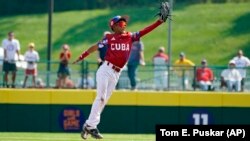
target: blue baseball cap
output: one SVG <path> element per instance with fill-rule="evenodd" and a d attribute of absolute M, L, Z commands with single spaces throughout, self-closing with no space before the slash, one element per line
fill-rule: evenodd
<path fill-rule="evenodd" d="M 112 30 L 113 25 L 118 22 L 121 21 L 129 22 L 128 21 L 128 16 L 124 16 L 116 15 L 118 16 L 114 16 L 110 21 L 109 25 Z"/>

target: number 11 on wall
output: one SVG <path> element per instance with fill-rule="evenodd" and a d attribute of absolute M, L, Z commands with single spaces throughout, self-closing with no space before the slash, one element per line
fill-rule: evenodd
<path fill-rule="evenodd" d="M 208 125 L 208 114 L 206 113 L 193 113 L 192 117 L 194 121 L 194 125 Z"/>

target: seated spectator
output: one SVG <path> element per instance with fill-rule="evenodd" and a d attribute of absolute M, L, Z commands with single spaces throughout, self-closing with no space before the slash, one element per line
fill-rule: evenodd
<path fill-rule="evenodd" d="M 45 88 L 45 84 L 41 78 L 37 78 L 39 79 L 36 79 L 36 88 Z"/>
<path fill-rule="evenodd" d="M 68 78 L 67 77 L 65 84 L 65 88 L 71 89 L 75 89 L 76 87 L 74 81 Z"/>
<path fill-rule="evenodd" d="M 235 90 L 236 91 L 241 91 L 241 83 L 242 77 L 240 73 L 236 68 L 235 65 L 235 61 L 233 60 L 232 59 L 229 63 L 229 68 L 222 71 L 221 76 L 221 89 L 224 85 L 225 86 L 228 88 L 228 91 L 233 91 L 234 88 Z"/>
<path fill-rule="evenodd" d="M 201 67 L 196 70 L 196 81 L 199 88 L 204 91 L 213 90 L 212 83 L 214 78 L 213 71 L 209 68 L 207 66 L 207 62 L 204 58 L 201 62 Z"/>
<path fill-rule="evenodd" d="M 71 79 L 67 78 L 66 78 L 64 87 L 60 87 L 66 89 L 75 89 L 76 88 L 75 84 Z M 61 88 L 59 87 L 60 83 L 59 79 L 56 80 L 56 84 L 55 88 Z"/>

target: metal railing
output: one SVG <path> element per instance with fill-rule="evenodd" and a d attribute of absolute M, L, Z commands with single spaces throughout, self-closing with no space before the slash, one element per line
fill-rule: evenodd
<path fill-rule="evenodd" d="M 142 90 L 168 90 L 189 91 L 200 90 L 196 85 L 195 77 L 195 73 L 198 66 L 194 67 L 184 67 L 186 68 L 181 67 L 167 66 L 162 66 L 161 69 L 155 70 L 153 64 L 148 64 L 145 66 L 139 66 L 136 75 L 137 85 L 137 89 Z M 98 68 L 98 64 L 95 62 L 90 62 L 84 61 L 76 65 L 69 64 L 70 72 L 69 80 L 74 84 L 74 87 L 66 87 L 66 88 L 89 89 L 96 89 L 96 72 Z M 39 61 L 38 64 L 38 73 L 37 80 L 44 83 L 45 88 L 56 88 L 57 74 L 59 62 L 51 62 L 51 71 L 47 72 L 46 68 L 47 62 L 45 61 Z M 212 70 L 214 74 L 214 78 L 213 85 L 216 91 L 226 91 L 226 89 L 221 89 L 220 86 L 221 81 L 220 76 L 222 71 L 228 67 L 226 66 L 207 66 Z M 130 89 L 130 83 L 128 75 L 126 65 L 122 71 L 116 89 Z M 21 88 L 23 83 L 25 71 L 26 70 L 19 65 L 17 73 L 16 80 L 16 88 Z M 249 68 L 247 68 L 247 77 L 245 80 L 245 91 L 250 91 L 250 79 Z M 2 76 L 0 79 L 0 87 L 2 87 L 3 81 L 3 77 L 4 73 L 2 70 L 2 63 L 0 63 L 0 75 Z M 28 88 L 31 84 L 31 78 L 28 78 L 27 84 Z M 162 80 L 163 86 L 159 88 L 159 82 L 155 82 Z M 46 80 L 48 76 L 49 73 L 49 84 L 45 84 L 48 82 Z M 9 75 L 9 80 L 11 80 L 10 77 Z"/>

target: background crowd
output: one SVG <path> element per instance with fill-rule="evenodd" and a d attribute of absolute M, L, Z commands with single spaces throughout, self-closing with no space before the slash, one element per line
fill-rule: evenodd
<path fill-rule="evenodd" d="M 168 77 L 171 70 L 178 78 L 178 83 L 182 86 L 183 90 L 192 89 L 196 89 L 204 91 L 214 91 L 217 87 L 214 84 L 215 79 L 219 79 L 220 84 L 217 88 L 222 90 L 242 92 L 245 90 L 245 82 L 247 78 L 247 69 L 250 65 L 250 60 L 244 55 L 242 50 L 239 50 L 235 56 L 225 64 L 229 67 L 223 69 L 220 74 L 220 78 L 216 78 L 213 71 L 214 70 L 209 67 L 207 58 L 201 58 L 200 64 L 196 65 L 195 63 L 188 59 L 184 52 L 180 52 L 179 59 L 175 60 L 173 65 L 169 66 L 169 57 L 165 50 L 165 46 L 160 46 L 152 58 L 153 71 L 154 75 L 153 77 L 154 85 L 152 88 L 156 90 L 168 90 L 168 84 L 170 79 Z M 19 61 L 25 62 L 25 70 L 24 79 L 22 83 L 22 88 L 46 88 L 45 84 L 41 78 L 37 79 L 38 73 L 37 67 L 39 60 L 39 54 L 35 49 L 35 42 L 30 42 L 27 46 L 23 60 L 21 60 L 20 55 L 21 46 L 18 39 L 15 38 L 14 32 L 9 32 L 6 39 L 3 39 L 2 43 L 2 47 L 4 51 L 3 65 L 2 69 L 3 73 L 3 78 L 2 87 L 11 88 L 16 88 L 16 77 L 17 67 L 16 63 Z M 61 51 L 58 57 L 59 61 L 57 72 L 57 77 L 54 88 L 83 88 L 83 85 L 88 86 L 86 88 L 95 88 L 95 82 L 94 78 L 87 74 L 86 78 L 80 76 L 76 83 L 70 79 L 70 60 L 72 55 L 70 51 L 70 46 L 66 43 L 61 46 Z M 129 60 L 125 68 L 129 82 L 129 88 L 132 90 L 137 90 L 138 83 L 140 83 L 137 74 L 139 65 L 144 66 L 146 65 L 144 58 L 144 45 L 142 41 L 134 42 Z M 105 45 L 104 47 L 99 47 L 97 59 L 98 67 L 101 65 L 104 60 L 106 49 Z M 32 77 L 31 85 L 27 86 L 27 81 L 29 77 Z M 103 35 L 110 34 L 110 31 L 105 31 Z"/>

